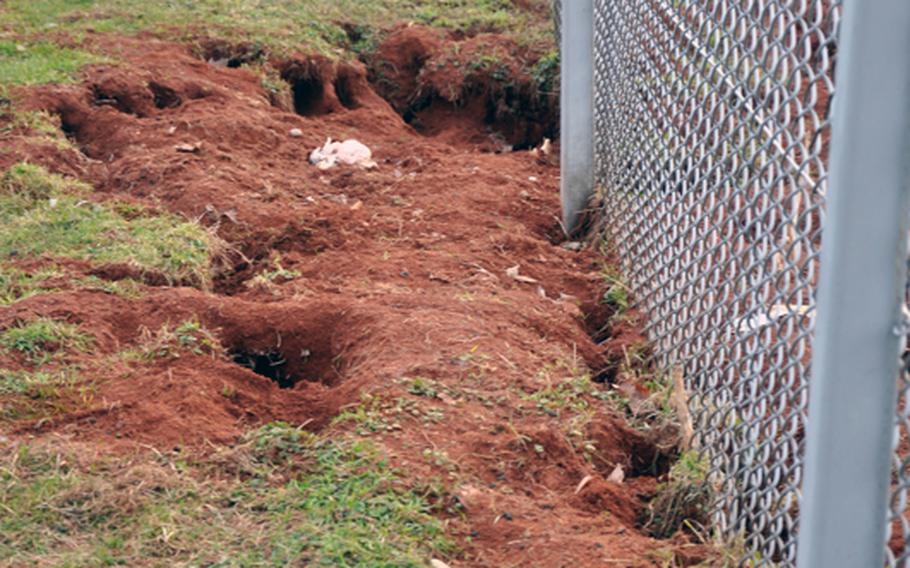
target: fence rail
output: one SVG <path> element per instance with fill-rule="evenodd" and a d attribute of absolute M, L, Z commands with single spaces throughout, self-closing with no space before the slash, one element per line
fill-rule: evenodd
<path fill-rule="evenodd" d="M 718 535 L 745 545 L 744 565 L 796 565 L 798 544 L 803 566 L 874 566 L 885 558 L 886 490 L 891 489 L 889 564 L 907 562 L 910 527 L 906 501 L 910 480 L 910 410 L 902 403 L 910 387 L 910 357 L 905 357 L 898 420 L 894 420 L 900 294 L 904 294 L 907 229 L 905 160 L 910 161 L 910 5 L 904 0 L 884 0 L 869 5 L 851 0 L 567 0 L 555 3 L 563 60 L 563 172 L 564 217 L 569 228 L 593 193 L 601 199 L 607 235 L 638 304 L 649 315 L 647 329 L 662 366 L 684 372 L 698 447 L 710 461 L 710 479 L 715 483 L 714 528 Z M 895 422 L 901 425 L 891 480 L 880 448 L 891 450 Z M 588 61 L 578 56 L 581 49 L 593 54 L 593 88 L 586 77 Z M 587 150 L 593 153 L 593 173 L 576 164 Z M 571 103 L 586 89 L 593 89 L 593 105 Z M 851 519 L 845 505 L 859 508 Z M 877 298 L 863 298 L 863 287 Z"/>

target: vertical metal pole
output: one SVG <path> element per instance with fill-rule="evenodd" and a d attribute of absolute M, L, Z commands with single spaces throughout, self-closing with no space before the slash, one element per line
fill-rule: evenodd
<path fill-rule="evenodd" d="M 798 568 L 883 567 L 887 508 L 895 418 L 896 392 L 900 338 L 897 331 L 904 287 L 908 229 L 908 172 L 910 154 L 910 0 L 845 0 L 837 67 L 837 88 L 833 118 L 828 211 L 821 257 L 816 339 L 813 351 L 803 497 L 798 548 Z"/>
<path fill-rule="evenodd" d="M 593 41 L 594 19 L 593 0 L 563 0 L 561 8 L 561 80 L 560 91 L 561 195 L 563 227 L 570 234 L 576 229 L 580 213 L 587 208 L 594 186 L 593 93 L 594 48 Z"/>

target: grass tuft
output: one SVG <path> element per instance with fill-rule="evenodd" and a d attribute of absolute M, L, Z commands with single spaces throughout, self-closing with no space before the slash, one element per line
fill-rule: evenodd
<path fill-rule="evenodd" d="M 92 384 L 86 384 L 75 368 L 66 367 L 52 371 L 40 370 L 28 371 L 24 370 L 14 371 L 0 368 L 0 396 L 2 400 L 0 407 L 0 418 L 7 420 L 29 419 L 34 420 L 43 419 L 72 409 L 66 402 L 81 391 L 83 402 L 92 394 Z"/>
<path fill-rule="evenodd" d="M 98 263 L 125 263 L 146 271 L 161 274 L 173 283 L 187 283 L 206 288 L 211 284 L 211 259 L 223 248 L 220 240 L 197 223 L 183 220 L 171 214 L 127 211 L 131 207 L 93 203 L 79 197 L 89 189 L 86 185 L 49 172 L 39 166 L 23 163 L 12 166 L 0 179 L 0 221 L 5 227 L 0 234 L 0 258 L 43 255 L 88 260 Z"/>
<path fill-rule="evenodd" d="M 9 41 L 0 41 L 0 85 L 30 85 L 46 83 L 64 83 L 72 81 L 77 71 L 84 65 L 102 60 L 102 58 L 83 51 L 59 46 L 49 42 L 27 43 L 20 43 Z"/>
<path fill-rule="evenodd" d="M 9 305 L 23 299 L 33 296 L 54 291 L 55 289 L 47 284 L 48 280 L 61 277 L 63 273 L 54 268 L 43 268 L 29 273 L 10 266 L 0 265 L 0 306 Z"/>
<path fill-rule="evenodd" d="M 267 425 L 247 434 L 239 447 L 228 450 L 235 458 L 256 464 L 256 469 L 239 477 L 227 462 L 204 465 L 191 460 L 173 461 L 165 454 L 120 458 L 91 458 L 73 449 L 23 445 L 0 451 L 0 500 L 5 511 L 0 517 L 0 563 L 15 565 L 147 565 L 276 566 L 294 565 L 350 567 L 361 566 L 425 567 L 431 556 L 452 550 L 424 495 L 403 486 L 399 478 L 369 443 L 321 439 L 283 423 Z M 289 479 L 272 475 L 278 467 L 292 472 Z M 289 468 L 286 459 L 298 465 Z"/>
<path fill-rule="evenodd" d="M 42 364 L 57 355 L 68 350 L 85 351 L 93 345 L 93 338 L 80 330 L 78 326 L 64 322 L 46 318 L 39 318 L 7 329 L 0 334 L 0 350 L 7 352 L 18 352 L 24 355 L 35 364 Z"/>
<path fill-rule="evenodd" d="M 656 495 L 645 512 L 644 528 L 654 538 L 669 538 L 682 529 L 687 529 L 693 533 L 701 533 L 708 524 L 713 496 L 712 487 L 708 480 L 709 465 L 707 459 L 696 452 L 691 450 L 682 454 L 670 470 L 667 482 L 659 486 Z"/>
<path fill-rule="evenodd" d="M 147 328 L 142 328 L 139 341 L 140 345 L 137 351 L 127 352 L 127 358 L 136 358 L 144 360 L 167 359 L 179 358 L 183 354 L 192 354 L 196 355 L 209 354 L 215 357 L 224 353 L 224 349 L 214 332 L 207 329 L 196 319 L 189 319 L 174 326 L 167 324 L 162 325 L 156 332 L 152 332 Z"/>

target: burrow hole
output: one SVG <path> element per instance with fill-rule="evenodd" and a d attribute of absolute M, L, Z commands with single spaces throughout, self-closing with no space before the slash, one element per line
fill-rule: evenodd
<path fill-rule="evenodd" d="M 352 77 L 346 74 L 342 74 L 336 78 L 333 85 L 337 96 L 341 104 L 348 109 L 355 109 L 360 106 L 356 99 L 354 94 L 353 81 Z"/>
<path fill-rule="evenodd" d="M 231 352 L 231 356 L 234 362 L 251 370 L 258 375 L 265 377 L 276 383 L 279 387 L 284 389 L 293 387 L 296 381 L 294 377 L 289 373 L 287 360 L 281 352 L 276 349 L 269 349 L 261 351 L 251 351 L 239 350 Z"/>
<path fill-rule="evenodd" d="M 162 84 L 152 81 L 148 86 L 153 95 L 155 105 L 158 109 L 177 108 L 182 102 L 181 98 L 175 90 Z"/>
<path fill-rule="evenodd" d="M 293 101 L 295 112 L 303 116 L 312 116 L 324 113 L 324 91 L 322 81 L 316 77 L 302 78 L 296 80 L 292 84 Z"/>

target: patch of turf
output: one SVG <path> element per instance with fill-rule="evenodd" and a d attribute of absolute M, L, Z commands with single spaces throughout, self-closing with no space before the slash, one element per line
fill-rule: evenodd
<path fill-rule="evenodd" d="M 18 420 L 23 419 L 40 420 L 71 409 L 69 402 L 77 394 L 81 392 L 84 398 L 92 394 L 92 385 L 84 382 L 76 369 L 68 366 L 53 371 L 41 370 L 28 371 L 24 370 L 13 371 L 8 369 L 0 369 L 0 396 L 3 400 L 0 404 L 0 418 L 7 420 Z"/>
<path fill-rule="evenodd" d="M 76 148 L 66 136 L 61 128 L 60 118 L 45 111 L 28 111 L 12 108 L 0 108 L 0 119 L 5 120 L 5 125 L 0 128 L 0 135 L 15 132 L 25 136 L 29 143 L 44 143 L 51 144 L 62 150 L 75 150 Z M 0 95 L 2 95 L 2 86 L 0 86 Z"/>
<path fill-rule="evenodd" d="M 27 272 L 8 266 L 0 265 L 0 305 L 8 305 L 32 296 L 54 291 L 55 289 L 47 284 L 48 280 L 62 276 L 63 274 L 53 267 L 40 269 L 32 272 Z"/>
<path fill-rule="evenodd" d="M 23 43 L 8 41 L 0 41 L 0 84 L 9 85 L 29 85 L 45 83 L 65 83 L 73 80 L 77 71 L 86 64 L 101 61 L 102 58 L 80 50 L 62 47 L 49 42 Z"/>
<path fill-rule="evenodd" d="M 122 356 L 129 361 L 135 359 L 148 361 L 156 359 L 175 359 L 186 353 L 198 355 L 209 354 L 216 357 L 224 353 L 224 349 L 214 332 L 210 331 L 200 322 L 196 319 L 188 319 L 176 325 L 164 324 L 155 333 L 143 327 L 137 349 L 123 352 Z"/>
<path fill-rule="evenodd" d="M 84 30 L 130 32 L 148 29 L 173 34 L 175 21 L 190 27 L 204 27 L 209 34 L 259 44 L 281 54 L 303 49 L 339 56 L 339 48 L 348 49 L 355 53 L 369 50 L 376 45 L 376 36 L 397 22 L 410 21 L 446 28 L 467 35 L 486 31 L 504 33 L 523 43 L 552 41 L 552 24 L 537 13 L 517 8 L 511 0 L 359 0 L 314 1 L 310 0 L 210 0 L 159 2 L 140 2 L 136 0 L 7 0 L 0 8 L 7 31 L 36 34 L 50 27 L 71 31 Z M 547 10 L 548 0 L 533 0 L 540 14 Z M 177 35 L 191 36 L 185 29 Z"/>
<path fill-rule="evenodd" d="M 34 363 L 39 364 L 44 363 L 57 354 L 70 350 L 83 351 L 87 350 L 93 343 L 92 337 L 81 331 L 78 326 L 61 321 L 45 318 L 40 318 L 27 322 L 23 322 L 0 333 L 0 351 L 21 353 Z"/>
<path fill-rule="evenodd" d="M 16 256 L 47 256 L 88 260 L 98 263 L 126 263 L 147 271 L 160 273 L 174 283 L 190 283 L 204 287 L 210 285 L 212 256 L 220 247 L 218 239 L 199 225 L 165 213 L 151 215 L 144 211 L 126 211 L 121 207 L 90 202 L 78 196 L 88 190 L 85 186 L 31 164 L 18 164 L 9 169 L 0 180 L 0 221 L 5 229 L 0 232 L 0 259 Z"/>
<path fill-rule="evenodd" d="M 430 515 L 430 506 L 423 496 L 405 487 L 372 446 L 363 442 L 325 440 L 280 423 L 265 426 L 247 435 L 240 446 L 213 457 L 213 463 L 176 462 L 163 455 L 134 458 L 129 462 L 112 458 L 88 460 L 84 455 L 52 448 L 23 446 L 0 454 L 0 503 L 4 504 L 4 514 L 0 516 L 0 563 L 73 566 L 96 565 L 317 566 L 367 566 L 424 567 L 432 554 L 451 550 L 440 522 Z M 276 476 L 279 466 L 286 475 Z"/>

